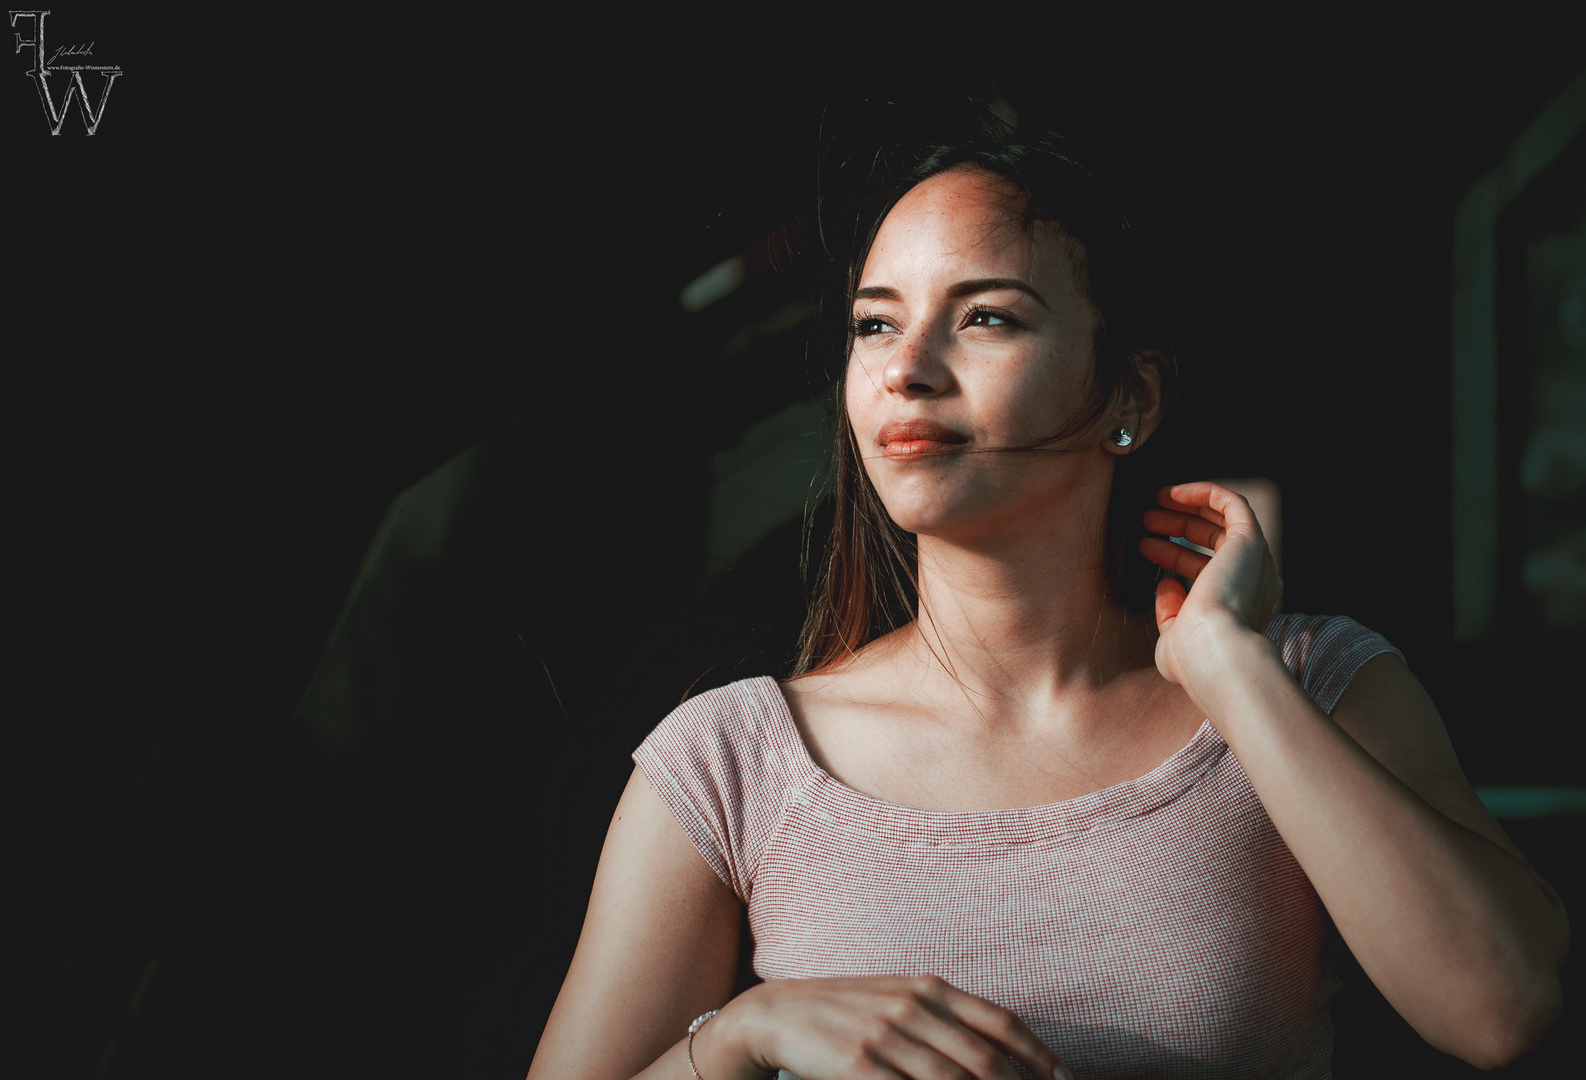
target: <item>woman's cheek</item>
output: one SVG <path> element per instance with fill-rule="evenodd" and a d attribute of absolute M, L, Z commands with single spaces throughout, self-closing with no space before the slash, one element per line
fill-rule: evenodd
<path fill-rule="evenodd" d="M 850 401 L 856 392 L 861 390 L 873 392 L 879 385 L 882 374 L 880 363 L 874 356 L 867 358 L 857 348 L 850 355 L 846 370 L 845 384 Z"/>
<path fill-rule="evenodd" d="M 859 360 L 853 359 L 849 364 L 845 379 L 843 404 L 856 437 L 865 431 L 870 412 L 874 409 L 877 396 L 871 374 Z"/>
<path fill-rule="evenodd" d="M 1089 403 L 1089 380 L 1084 373 L 1067 366 L 1059 367 L 1054 359 L 1049 368 L 1031 381 L 1019 396 L 1024 406 L 1020 420 L 1029 430 L 1033 438 L 1045 438 L 1067 426 Z"/>

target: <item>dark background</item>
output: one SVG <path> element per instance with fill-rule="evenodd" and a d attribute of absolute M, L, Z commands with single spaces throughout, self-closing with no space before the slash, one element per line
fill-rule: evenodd
<path fill-rule="evenodd" d="M 1180 286 L 1186 475 L 1267 475 L 1283 487 L 1289 610 L 1348 613 L 1397 642 L 1440 704 L 1473 783 L 1580 783 L 1566 740 L 1568 643 L 1513 633 L 1488 643 L 1454 643 L 1451 592 L 1450 307 L 1453 218 L 1460 198 L 1580 67 L 1578 26 L 1557 9 L 1462 10 L 1438 22 L 1295 24 L 1142 15 L 1113 22 L 828 26 L 790 14 L 773 28 L 633 26 L 591 11 L 579 27 L 393 6 L 316 12 L 52 9 L 49 42 L 95 41 L 95 62 L 124 65 L 96 136 L 75 115 L 51 138 L 21 54 L 0 69 L 6 186 L 5 420 L 12 632 L 3 786 L 8 800 L 5 1048 L 31 1077 L 523 1075 L 571 953 L 603 833 L 635 744 L 687 691 L 780 668 L 801 609 L 796 523 L 774 532 L 730 570 L 704 560 L 709 461 L 759 419 L 824 390 L 833 361 L 805 326 L 733 353 L 732 336 L 820 285 L 820 259 L 792 254 L 701 314 L 681 311 L 679 289 L 711 265 L 812 219 L 821 149 L 858 99 L 973 89 L 1075 138 L 1165 247 Z M 1455 1066 L 1420 1050 L 1359 979 L 1340 1007 L 1340 1075 Z M 1512 831 L 1569 900 L 1580 881 L 1579 818 L 1516 824 Z M 439 504 L 410 505 L 347 603 L 392 499 L 474 447 Z M 1544 1054 L 1579 1052 L 1578 1007 Z"/>

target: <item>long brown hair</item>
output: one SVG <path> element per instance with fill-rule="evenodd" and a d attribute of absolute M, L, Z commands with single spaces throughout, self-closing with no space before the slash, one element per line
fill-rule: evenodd
<path fill-rule="evenodd" d="M 888 147 L 876 153 L 870 178 L 879 194 L 862 214 L 847 268 L 845 319 L 849 319 L 864 263 L 886 216 L 907 191 L 927 178 L 957 168 L 978 168 L 1008 179 L 1025 199 L 1024 228 L 1041 221 L 1057 224 L 1069 239 L 1077 280 L 1097 312 L 1096 363 L 1089 402 L 1061 429 L 1031 445 L 996 452 L 1064 452 L 1075 437 L 1091 430 L 1122 399 L 1143 400 L 1145 365 L 1156 366 L 1164 414 L 1176 393 L 1177 369 L 1152 271 L 1125 216 L 1105 196 L 1094 176 L 1070 155 L 1062 139 L 1048 135 L 1025 139 L 985 107 L 976 107 L 955 138 Z M 892 520 L 866 472 L 845 405 L 846 362 L 836 385 L 835 458 L 832 483 L 833 519 L 791 673 L 794 677 L 838 666 L 871 641 L 914 621 L 918 600 L 918 541 Z M 1143 529 L 1140 517 L 1163 478 L 1160 432 L 1136 452 L 1118 458 L 1108 510 L 1106 549 L 1113 597 L 1133 611 L 1149 610 L 1160 572 L 1136 551 Z M 845 338 L 848 352 L 854 344 L 851 324 Z"/>

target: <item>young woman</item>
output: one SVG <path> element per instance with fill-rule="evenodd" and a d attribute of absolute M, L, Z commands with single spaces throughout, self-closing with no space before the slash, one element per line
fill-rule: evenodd
<path fill-rule="evenodd" d="M 1430 1043 L 1482 1067 L 1508 1062 L 1531 1046 L 1557 1014 L 1568 927 L 1561 905 L 1483 808 L 1462 774 L 1433 705 L 1388 642 L 1348 620 L 1274 614 L 1282 590 L 1260 528 L 1243 497 L 1208 481 L 1163 488 L 1154 509 L 1124 497 L 1170 401 L 1174 370 L 1129 266 L 1125 235 L 1087 174 L 1055 145 L 990 133 L 922 154 L 855 260 L 833 534 L 795 679 L 751 679 L 688 700 L 646 740 L 610 827 L 578 949 L 530 1071 L 530 1078 L 749 1080 L 783 1069 L 805 1080 L 1167 1076 L 1329 1076 L 1329 920 L 1387 999 Z M 745 906 L 761 983 L 732 996 Z"/>

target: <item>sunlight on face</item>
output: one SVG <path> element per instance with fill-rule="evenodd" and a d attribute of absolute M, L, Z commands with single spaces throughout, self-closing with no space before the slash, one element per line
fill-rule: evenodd
<path fill-rule="evenodd" d="M 1022 197 L 1009 182 L 984 171 L 965 168 L 937 175 L 908 191 L 884 221 L 862 271 L 853 312 L 855 337 L 846 382 L 846 403 L 861 455 L 882 500 L 901 527 L 921 534 L 999 526 L 1038 499 L 1048 504 L 1100 469 L 1111 475 L 1104 454 L 1036 452 L 981 453 L 1030 446 L 1052 436 L 1087 404 L 1094 372 L 1095 311 L 1080 291 L 1067 236 L 1049 222 L 1024 229 Z"/>

